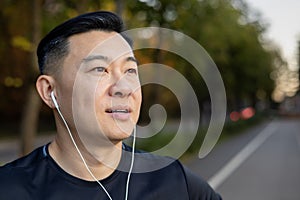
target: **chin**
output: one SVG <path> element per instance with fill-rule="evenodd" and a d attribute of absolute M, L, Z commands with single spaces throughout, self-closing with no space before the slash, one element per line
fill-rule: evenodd
<path fill-rule="evenodd" d="M 123 129 L 118 128 L 120 127 L 117 127 L 113 128 L 109 129 L 111 130 L 105 131 L 107 133 L 105 134 L 109 140 L 114 141 L 119 141 L 129 138 L 133 132 L 133 127 L 126 127 L 126 130 L 125 128 Z"/>
<path fill-rule="evenodd" d="M 128 120 L 123 120 L 125 121 L 119 120 L 114 120 L 116 119 L 102 117 L 102 118 L 101 122 L 99 119 L 99 126 L 101 132 L 111 141 L 121 141 L 128 138 L 132 135 L 134 128 L 135 124 L 133 120 L 132 119 Z M 101 119 L 100 117 L 98 118 Z"/>
<path fill-rule="evenodd" d="M 108 138 L 112 143 L 116 143 L 121 142 L 126 139 L 130 137 L 130 135 L 126 134 L 121 134 L 123 135 L 119 134 L 121 135 L 116 135 L 108 136 Z"/>

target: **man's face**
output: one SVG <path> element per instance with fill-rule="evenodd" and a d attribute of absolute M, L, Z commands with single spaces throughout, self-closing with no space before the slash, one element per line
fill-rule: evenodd
<path fill-rule="evenodd" d="M 92 31 L 73 36 L 69 39 L 70 43 L 69 47 L 70 51 L 64 62 L 61 74 L 57 86 L 57 93 L 62 111 L 66 116 L 67 121 L 70 125 L 71 129 L 76 130 L 81 140 L 88 141 L 95 144 L 107 137 L 111 141 L 120 141 L 128 137 L 132 132 L 133 128 L 138 120 L 141 102 L 141 91 L 137 68 L 137 64 L 132 51 L 127 42 L 118 34 L 114 32 Z"/>

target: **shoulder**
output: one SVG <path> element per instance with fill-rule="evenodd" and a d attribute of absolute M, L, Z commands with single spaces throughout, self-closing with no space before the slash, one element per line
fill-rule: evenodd
<path fill-rule="evenodd" d="M 157 178 L 159 182 L 167 183 L 167 185 L 172 185 L 173 189 L 176 188 L 187 188 L 180 191 L 185 191 L 188 193 L 189 199 L 193 199 L 202 200 L 202 199 L 209 200 L 220 200 L 222 199 L 209 185 L 206 181 L 199 176 L 195 174 L 185 166 L 179 161 L 175 159 L 169 157 L 159 156 L 149 153 L 140 151 L 137 151 L 135 155 L 136 157 L 135 163 L 135 167 L 134 171 L 138 173 L 146 173 L 151 175 Z M 153 183 L 157 181 L 152 179 Z M 161 183 L 155 183 L 159 185 Z"/>
<path fill-rule="evenodd" d="M 43 154 L 43 148 L 44 150 L 46 146 L 44 146 L 36 149 L 27 155 L 15 160 L 0 167 L 0 174 L 3 174 L 3 172 L 11 171 L 13 172 L 25 170 L 29 168 L 32 168 L 45 158 L 45 157 Z"/>
<path fill-rule="evenodd" d="M 173 168 L 177 168 L 176 170 L 178 173 L 179 166 L 174 163 L 178 162 L 174 159 L 170 157 L 161 156 L 151 153 L 141 150 L 135 150 L 134 157 L 134 165 L 133 172 L 136 173 L 143 173 L 154 172 L 163 171 L 167 169 L 169 170 Z M 128 154 L 124 154 L 124 160 L 131 160 L 131 154 L 132 150 L 130 146 L 125 145 L 124 148 L 125 152 L 131 152 Z"/>
<path fill-rule="evenodd" d="M 213 188 L 203 179 L 185 166 L 179 161 L 177 160 L 173 160 L 173 162 L 169 165 L 166 168 L 167 173 L 169 173 L 169 177 L 174 177 L 177 181 L 180 180 L 184 183 L 188 193 L 189 199 L 193 199 L 202 200 L 202 199 L 209 200 L 220 200 L 222 199 L 220 195 L 215 192 Z"/>
<path fill-rule="evenodd" d="M 192 199 L 199 199 L 216 200 L 220 200 L 222 199 L 220 195 L 216 193 L 206 181 L 199 176 L 195 174 L 190 170 L 186 167 L 182 165 L 182 168 L 186 178 L 186 181 L 188 189 L 189 195 L 191 198 Z"/>
<path fill-rule="evenodd" d="M 32 175 L 36 173 L 39 167 L 43 160 L 42 151 L 42 147 L 41 147 L 28 154 L 28 155 L 11 162 L 6 164 L 5 165 L 0 167 L 0 191 L 3 192 L 9 190 L 10 188 L 14 188 L 14 189 L 21 185 L 27 184 L 31 181 L 33 176 Z"/>

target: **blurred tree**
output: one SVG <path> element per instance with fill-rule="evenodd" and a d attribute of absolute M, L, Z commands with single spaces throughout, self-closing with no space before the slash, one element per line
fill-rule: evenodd
<path fill-rule="evenodd" d="M 239 109 L 243 106 L 255 105 L 257 100 L 256 95 L 257 91 L 265 91 L 269 97 L 273 87 L 273 83 L 269 76 L 273 68 L 272 53 L 264 48 L 263 34 L 266 28 L 264 24 L 260 22 L 259 15 L 254 18 L 248 17 L 249 11 L 246 3 L 242 1 L 224 0 L 204 0 L 200 1 L 194 0 L 141 0 L 139 1 L 129 0 L 127 6 L 128 10 L 127 23 L 129 27 L 158 26 L 174 29 L 180 31 L 194 39 L 205 48 L 217 65 L 222 75 L 225 85 L 230 109 Z M 173 56 L 164 56 L 161 60 L 162 63 L 177 63 L 171 66 L 183 73 L 193 85 L 201 104 L 209 100 L 209 96 L 205 85 L 195 70 L 191 70 L 189 64 Z M 159 57 L 157 53 L 153 52 L 153 57 L 152 62 L 156 62 L 155 57 Z M 147 91 L 143 93 L 147 97 Z M 142 55 L 149 56 L 149 53 Z M 151 97 L 156 96 L 151 93 Z"/>
<path fill-rule="evenodd" d="M 121 0 L 115 0 L 115 8 L 116 6 L 115 10 L 116 14 L 122 17 L 123 16 L 124 8 L 125 1 Z"/>
<path fill-rule="evenodd" d="M 299 82 L 300 80 L 300 40 L 299 38 L 298 45 L 298 68 Z"/>
<path fill-rule="evenodd" d="M 0 103 L 0 107 L 2 116 L 0 116 L 3 124 L 12 128 L 10 133 L 17 132 L 16 124 L 20 118 L 21 110 L 24 100 L 24 89 L 27 85 L 28 73 L 26 73 L 30 67 L 30 54 L 32 50 L 32 46 L 31 41 L 27 38 L 30 38 L 30 34 L 31 26 L 28 26 L 30 20 L 29 10 L 32 6 L 26 1 L 20 1 L 16 2 L 8 1 L 1 1 L 0 3 L 1 15 L 0 13 L 1 28 L 0 37 L 1 41 L 0 48 L 0 61 L 1 69 L 0 78 L 1 82 L 0 87 L 0 92 L 4 98 L 1 98 Z M 22 23 L 20 23 L 20 19 L 22 19 Z M 18 15 L 14 14 L 18 12 Z"/>
<path fill-rule="evenodd" d="M 41 105 L 41 101 L 36 91 L 34 84 L 30 84 L 27 90 L 28 90 L 25 104 L 21 124 L 21 151 L 22 155 L 28 154 L 32 149 L 34 145 L 34 139 L 37 131 L 38 125 L 38 121 L 39 113 Z M 41 12 L 42 0 L 32 0 L 32 7 L 33 8 L 32 15 L 32 45 L 33 49 L 36 49 L 38 43 L 41 37 Z M 29 72 L 35 78 L 38 74 L 38 69 L 37 60 L 35 52 L 36 51 L 32 51 L 31 56 L 31 66 Z"/>

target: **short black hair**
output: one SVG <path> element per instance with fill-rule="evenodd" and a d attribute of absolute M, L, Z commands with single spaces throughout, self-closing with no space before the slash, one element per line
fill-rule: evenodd
<path fill-rule="evenodd" d="M 69 51 L 69 45 L 68 38 L 73 35 L 88 32 L 94 30 L 113 32 L 121 33 L 124 27 L 122 19 L 114 13 L 107 11 L 99 11 L 83 14 L 78 16 L 70 19 L 61 24 L 56 27 L 45 36 L 40 42 L 37 49 L 38 62 L 39 68 L 41 74 L 50 74 L 55 73 L 65 57 Z M 130 43 L 127 37 L 123 35 L 124 38 Z"/>

